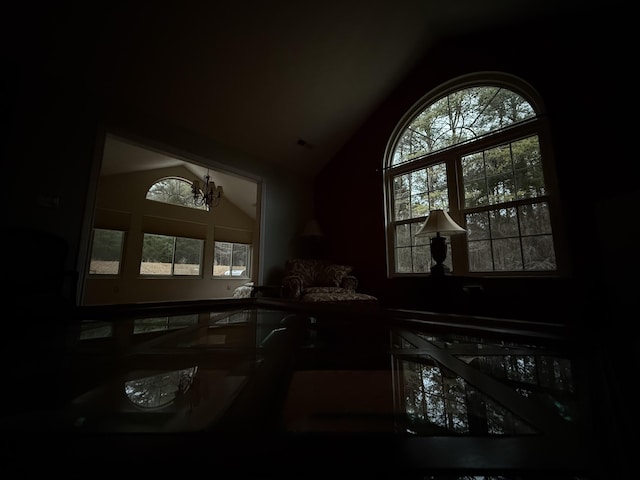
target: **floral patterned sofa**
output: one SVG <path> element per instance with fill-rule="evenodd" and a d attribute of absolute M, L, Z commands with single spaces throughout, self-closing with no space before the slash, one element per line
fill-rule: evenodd
<path fill-rule="evenodd" d="M 356 292 L 358 285 L 357 277 L 351 274 L 353 269 L 349 266 L 316 259 L 291 259 L 286 262 L 282 284 L 282 297 L 305 302 L 335 302 L 352 301 L 377 303 L 377 297 L 370 295 Z"/>

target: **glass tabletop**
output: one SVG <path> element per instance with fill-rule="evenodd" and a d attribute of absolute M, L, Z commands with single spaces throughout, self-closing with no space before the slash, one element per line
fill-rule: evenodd
<path fill-rule="evenodd" d="M 484 469 L 543 468 L 574 472 L 589 471 L 593 423 L 581 371 L 582 354 L 570 340 L 498 335 L 484 331 L 462 331 L 431 323 L 398 321 L 392 314 L 321 314 L 253 306 L 233 309 L 141 314 L 110 319 L 82 319 L 12 372 L 14 388 L 22 392 L 0 421 L 6 431 L 73 433 L 80 437 L 86 434 L 178 434 L 191 433 L 251 438 L 267 436 L 284 442 L 324 441 L 323 446 L 335 446 L 353 436 L 366 443 L 377 437 L 407 446 L 401 454 L 405 462 L 419 468 L 458 469 L 462 466 Z"/>

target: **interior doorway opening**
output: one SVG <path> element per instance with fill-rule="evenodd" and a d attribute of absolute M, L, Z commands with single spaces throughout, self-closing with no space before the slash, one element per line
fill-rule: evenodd
<path fill-rule="evenodd" d="M 88 205 L 92 205 L 85 221 L 85 256 L 80 269 L 78 305 L 121 304 L 144 302 L 187 301 L 231 297 L 235 288 L 243 283 L 259 278 L 260 240 L 260 213 L 261 181 L 226 169 L 212 161 L 166 151 L 107 132 L 102 146 L 96 154 L 96 162 Z M 166 178 L 179 178 L 189 183 L 201 182 L 208 174 L 224 191 L 220 205 L 210 211 L 155 201 L 147 197 L 147 190 L 157 181 Z M 149 275 L 147 270 L 141 268 L 143 255 L 148 256 L 149 246 L 142 250 L 146 238 L 174 239 L 174 245 L 183 246 L 170 253 L 172 263 L 179 264 L 184 260 L 190 263 L 199 262 L 200 268 L 197 274 L 181 275 L 184 269 L 172 268 L 167 275 Z M 216 242 L 231 242 L 247 246 L 251 253 L 251 269 L 242 276 L 217 276 L 214 269 Z M 121 245 L 109 246 L 110 255 L 120 254 L 105 272 L 92 269 L 95 233 L 114 232 L 114 239 L 121 238 Z M 186 260 L 183 255 L 185 242 L 200 250 Z"/>

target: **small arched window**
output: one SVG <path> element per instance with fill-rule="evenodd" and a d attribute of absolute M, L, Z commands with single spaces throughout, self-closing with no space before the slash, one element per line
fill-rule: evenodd
<path fill-rule="evenodd" d="M 486 73 L 457 79 L 429 93 L 401 121 L 390 141 L 385 158 L 385 198 L 387 209 L 388 268 L 391 275 L 428 273 L 433 265 L 428 238 L 415 235 L 433 210 L 443 209 L 466 230 L 466 234 L 447 237 L 448 252 L 444 267 L 458 275 L 523 275 L 558 274 L 564 265 L 564 258 L 558 246 L 560 223 L 554 184 L 555 172 L 542 102 L 532 87 L 516 78 L 498 73 Z"/>
<path fill-rule="evenodd" d="M 184 179 L 176 177 L 168 177 L 159 180 L 150 187 L 146 195 L 146 199 L 154 201 L 187 207 L 202 210 L 207 210 L 206 204 L 195 204 L 193 192 L 192 183 Z"/>

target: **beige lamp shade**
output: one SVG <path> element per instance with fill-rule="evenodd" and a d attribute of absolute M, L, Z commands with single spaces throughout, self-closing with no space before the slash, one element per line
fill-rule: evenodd
<path fill-rule="evenodd" d="M 431 211 L 426 221 L 414 236 L 423 236 L 452 235 L 465 233 L 465 229 L 461 227 L 450 217 L 448 213 L 441 209 Z"/>

